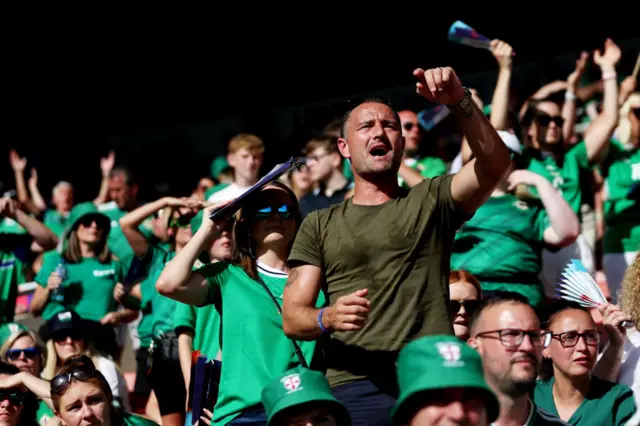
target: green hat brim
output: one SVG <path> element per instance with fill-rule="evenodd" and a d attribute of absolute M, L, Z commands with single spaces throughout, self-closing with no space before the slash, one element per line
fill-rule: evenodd
<path fill-rule="evenodd" d="M 499 403 L 496 396 L 485 383 L 483 377 L 470 378 L 465 374 L 456 374 L 458 375 L 447 376 L 445 380 L 438 384 L 433 384 L 428 381 L 424 381 L 417 385 L 402 391 L 392 412 L 393 425 L 397 425 L 403 420 L 404 410 L 410 405 L 406 403 L 418 397 L 422 393 L 453 388 L 469 388 L 483 392 L 487 413 L 489 423 L 493 423 L 498 417 L 499 413 Z"/>
<path fill-rule="evenodd" d="M 330 404 L 338 426 L 351 425 L 351 419 L 344 405 L 337 400 L 332 394 L 321 391 L 314 390 L 312 397 L 309 392 L 300 392 L 288 395 L 280 399 L 272 408 L 267 422 L 267 426 L 275 426 L 280 418 L 291 408 L 298 407 L 303 405 L 321 402 Z"/>
<path fill-rule="evenodd" d="M 77 229 L 81 220 L 87 217 L 94 217 L 100 226 L 101 228 L 105 230 L 108 235 L 109 231 L 110 233 L 111 221 L 108 216 L 98 212 L 88 212 L 77 217 L 75 221 L 71 225 L 69 231 Z M 67 239 L 70 233 L 71 232 L 66 232 Z"/>

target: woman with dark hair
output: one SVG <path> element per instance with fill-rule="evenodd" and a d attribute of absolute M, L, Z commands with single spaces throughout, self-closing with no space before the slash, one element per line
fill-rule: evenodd
<path fill-rule="evenodd" d="M 32 313 L 37 316 L 41 315 L 47 321 L 60 312 L 73 310 L 90 326 L 93 339 L 97 349 L 116 359 L 117 346 L 113 327 L 128 319 L 132 312 L 127 310 L 117 311 L 117 304 L 113 296 L 114 286 L 123 279 L 120 263 L 112 255 L 108 248 L 107 241 L 110 229 L 110 221 L 107 216 L 99 212 L 92 202 L 77 204 L 71 211 L 69 218 L 70 227 L 65 231 L 62 252 L 49 252 L 45 257 L 44 263 L 34 280 L 40 285 L 35 290 L 30 308 Z"/>
<path fill-rule="evenodd" d="M 552 306 L 547 324 L 547 331 L 544 342 L 542 379 L 536 386 L 534 397 L 535 404 L 551 414 L 557 416 L 572 426 L 601 425 L 623 426 L 636 410 L 632 390 L 626 386 L 603 380 L 592 374 L 597 362 L 600 340 L 600 334 L 590 313 L 579 305 L 571 302 L 558 301 Z"/>
<path fill-rule="evenodd" d="M 202 225 L 183 249 L 167 265 L 155 284 L 160 293 L 184 303 L 199 306 L 214 304 L 221 316 L 223 359 L 219 391 L 212 421 L 212 425 L 245 424 L 265 425 L 267 418 L 261 403 L 261 390 L 272 378 L 299 364 L 307 366 L 311 363 L 317 342 L 292 342 L 283 333 L 280 311 L 284 286 L 288 276 L 287 259 L 301 221 L 301 217 L 296 196 L 285 184 L 273 182 L 251 197 L 236 215 L 233 230 L 234 241 L 239 253 L 238 261 L 212 263 L 192 272 L 192 267 L 197 257 L 228 225 L 227 220 L 213 221 L 208 217 L 216 205 L 205 209 Z M 316 302 L 319 307 L 325 303 L 322 293 Z"/>

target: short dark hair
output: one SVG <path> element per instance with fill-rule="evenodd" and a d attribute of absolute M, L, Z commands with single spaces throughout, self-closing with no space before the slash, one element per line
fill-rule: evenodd
<path fill-rule="evenodd" d="M 478 307 L 474 311 L 469 320 L 469 330 L 473 330 L 477 325 L 484 311 L 499 305 L 511 303 L 512 304 L 521 304 L 529 307 L 535 311 L 526 298 L 518 293 L 509 292 L 509 293 L 506 292 L 500 295 L 492 296 L 481 300 Z"/>
<path fill-rule="evenodd" d="M 126 184 L 131 186 L 138 183 L 134 174 L 130 168 L 123 166 L 119 166 L 112 169 L 109 175 L 111 179 L 112 178 L 118 175 L 122 175 Z"/>
<path fill-rule="evenodd" d="M 340 129 L 340 134 L 343 139 L 346 133 L 346 126 L 353 110 L 359 106 L 365 103 L 376 103 L 385 105 L 392 109 L 396 119 L 400 122 L 400 118 L 395 108 L 389 99 L 380 97 L 373 96 L 371 97 L 366 97 L 353 100 L 349 100 L 347 103 L 347 109 L 343 115 L 341 120 Z"/>

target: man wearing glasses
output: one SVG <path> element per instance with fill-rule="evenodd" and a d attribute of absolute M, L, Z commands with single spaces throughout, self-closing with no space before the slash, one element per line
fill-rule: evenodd
<path fill-rule="evenodd" d="M 402 133 L 405 138 L 405 142 L 404 157 L 403 161 L 405 165 L 419 172 L 422 177 L 427 178 L 432 178 L 447 173 L 447 168 L 445 162 L 440 158 L 436 156 L 426 156 L 422 157 L 418 154 L 425 149 L 420 148 L 424 135 L 423 131 L 420 127 L 418 117 L 416 113 L 410 110 L 404 110 L 398 112 L 402 127 Z M 404 184 L 405 180 L 401 173 L 399 175 L 400 185 Z M 428 147 L 427 151 L 431 153 L 435 152 L 435 147 Z M 412 186 L 409 182 L 405 182 L 408 186 Z"/>
<path fill-rule="evenodd" d="M 476 311 L 471 321 L 471 336 L 467 343 L 477 350 L 482 358 L 485 378 L 490 388 L 495 392 L 500 404 L 500 415 L 493 425 L 521 424 L 526 426 L 549 425 L 560 425 L 565 424 L 559 419 L 554 417 L 535 406 L 529 395 L 535 387 L 541 362 L 544 336 L 537 315 L 531 306 L 518 298 L 504 298 L 502 299 L 486 299 Z"/>

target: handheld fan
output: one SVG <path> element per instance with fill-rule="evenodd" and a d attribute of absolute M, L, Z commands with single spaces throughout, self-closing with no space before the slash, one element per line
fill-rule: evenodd
<path fill-rule="evenodd" d="M 592 308 L 608 303 L 607 299 L 594 279 L 585 267 L 580 260 L 572 259 L 563 272 L 561 281 L 558 285 L 558 296 L 563 299 L 568 301 L 575 302 L 585 307 Z M 633 323 L 625 320 L 622 324 L 623 327 L 634 327 Z"/>
<path fill-rule="evenodd" d="M 448 34 L 448 38 L 450 41 L 470 46 L 475 48 L 486 49 L 490 49 L 491 40 L 476 31 L 476 30 L 459 20 L 451 24 Z"/>

